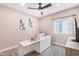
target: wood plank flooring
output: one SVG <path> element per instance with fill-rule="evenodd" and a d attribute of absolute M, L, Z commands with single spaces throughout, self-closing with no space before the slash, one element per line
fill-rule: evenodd
<path fill-rule="evenodd" d="M 40 54 L 34 51 L 32 51 L 32 52 L 25 55 L 26 56 L 65 56 L 65 48 L 57 45 L 53 45 Z"/>
<path fill-rule="evenodd" d="M 34 51 L 31 52 L 25 55 L 26 56 L 65 56 L 65 48 L 57 45 L 51 45 L 51 47 L 50 47 L 40 54 L 38 52 Z M 18 55 L 17 51 L 18 53 L 18 48 L 14 49 L 10 50 L 12 51 L 8 51 L 1 53 L 0 52 L 0 56 L 18 56 Z"/>

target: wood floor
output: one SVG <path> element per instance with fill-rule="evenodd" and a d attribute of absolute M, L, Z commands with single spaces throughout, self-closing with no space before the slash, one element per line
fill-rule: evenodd
<path fill-rule="evenodd" d="M 25 55 L 26 56 L 65 56 L 65 48 L 57 45 L 51 45 L 51 47 L 50 47 L 40 54 L 38 52 L 34 51 L 31 52 Z M 0 52 L 0 56 L 18 56 L 18 51 L 17 53 L 18 49 L 17 47 L 16 49 L 12 49 L 12 50 L 1 53 Z"/>
<path fill-rule="evenodd" d="M 25 55 L 26 56 L 65 56 L 65 48 L 57 45 L 53 45 L 40 54 L 35 51 L 32 51 L 32 52 Z"/>

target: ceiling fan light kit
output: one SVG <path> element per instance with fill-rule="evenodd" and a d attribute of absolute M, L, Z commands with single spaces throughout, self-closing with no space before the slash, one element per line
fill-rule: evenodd
<path fill-rule="evenodd" d="M 41 15 L 43 15 L 43 12 L 41 12 Z"/>

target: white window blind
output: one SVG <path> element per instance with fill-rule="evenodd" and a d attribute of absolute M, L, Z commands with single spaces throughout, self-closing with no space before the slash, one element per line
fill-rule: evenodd
<path fill-rule="evenodd" d="M 75 29 L 74 23 L 74 19 L 76 18 L 72 17 L 67 17 L 63 18 L 57 19 L 53 21 L 54 29 L 54 33 L 59 34 L 74 34 L 74 27 Z"/>

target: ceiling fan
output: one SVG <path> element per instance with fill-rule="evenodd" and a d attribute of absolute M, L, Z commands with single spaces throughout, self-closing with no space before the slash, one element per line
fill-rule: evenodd
<path fill-rule="evenodd" d="M 38 8 L 27 7 L 29 8 L 27 9 L 30 9 L 41 10 L 49 7 L 53 4 L 50 3 L 42 7 L 42 3 L 38 3 Z"/>

